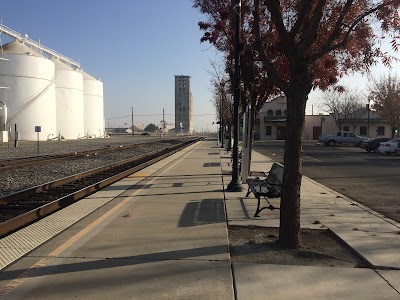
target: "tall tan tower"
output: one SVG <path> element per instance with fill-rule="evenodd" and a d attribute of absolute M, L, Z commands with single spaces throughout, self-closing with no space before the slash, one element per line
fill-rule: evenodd
<path fill-rule="evenodd" d="M 178 133 L 193 134 L 192 113 L 192 96 L 190 88 L 190 76 L 175 75 L 175 129 Z"/>

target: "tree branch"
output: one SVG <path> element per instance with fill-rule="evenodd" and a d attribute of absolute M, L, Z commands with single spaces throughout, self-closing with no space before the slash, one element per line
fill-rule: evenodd
<path fill-rule="evenodd" d="M 359 23 L 365 19 L 365 18 L 379 10 L 393 3 L 389 2 L 385 2 L 387 3 L 382 3 L 368 10 L 362 14 L 357 17 L 349 27 L 348 25 L 348 29 L 344 34 L 342 40 L 334 44 L 326 44 L 321 50 L 310 56 L 310 59 L 313 60 L 320 58 L 326 54 L 337 49 L 344 47 L 348 42 L 350 35 Z M 337 35 L 340 35 L 340 31 L 339 29 L 339 34 Z M 333 38 L 332 41 L 334 40 Z"/>
<path fill-rule="evenodd" d="M 304 57 L 311 46 L 315 41 L 317 37 L 318 27 L 319 29 L 319 24 L 321 20 L 326 2 L 328 0 L 319 0 L 315 6 L 313 14 L 311 16 L 310 20 L 311 20 L 310 24 L 303 24 L 303 32 L 301 40 L 302 41 L 299 46 L 298 49 L 299 49 L 298 53 L 300 57 Z"/>
<path fill-rule="evenodd" d="M 216 7 L 220 7 L 220 8 L 225 6 L 225 2 L 224 1 L 220 1 L 212 0 L 214 1 L 207 0 L 202 1 L 204 2 L 197 1 L 195 2 L 194 7 L 199 7 L 203 13 L 205 13 L 209 14 L 214 22 L 216 22 L 220 20 L 220 16 L 217 10 L 216 11 Z M 223 44 L 225 45 L 226 50 L 230 51 L 234 50 L 226 46 L 227 45 L 233 45 L 233 40 L 231 36 L 230 36 L 226 26 L 223 26 L 222 30 L 223 34 L 227 40 L 228 42 Z"/>
<path fill-rule="evenodd" d="M 265 4 L 267 8 L 271 15 L 271 18 L 275 26 L 279 36 L 280 40 L 285 46 L 284 48 L 287 48 L 289 40 L 288 37 L 288 33 L 284 25 L 280 8 L 280 1 L 278 0 L 265 0 Z"/>
<path fill-rule="evenodd" d="M 306 0 L 304 4 L 302 4 L 301 9 L 298 15 L 298 17 L 289 34 L 290 34 L 291 37 L 293 41 L 294 40 L 300 29 L 303 24 L 305 17 L 309 15 L 310 14 L 311 6 L 311 4 L 314 2 L 311 0 Z"/>
<path fill-rule="evenodd" d="M 260 27 L 259 3 L 259 0 L 254 0 L 254 9 L 253 13 L 254 19 L 254 26 L 256 45 L 258 52 L 263 63 L 272 81 L 283 91 L 287 91 L 289 87 L 288 83 L 281 78 L 278 72 L 273 64 L 271 60 L 266 53 L 263 45 L 261 36 Z"/>
<path fill-rule="evenodd" d="M 327 41 L 327 44 L 330 45 L 340 36 L 341 30 L 340 30 L 343 24 L 343 21 L 346 16 L 349 12 L 353 4 L 354 0 L 348 0 L 345 5 L 335 25 L 335 27 Z"/>

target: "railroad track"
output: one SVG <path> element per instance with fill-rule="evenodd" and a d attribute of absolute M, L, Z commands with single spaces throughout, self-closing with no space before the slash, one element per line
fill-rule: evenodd
<path fill-rule="evenodd" d="M 191 139 L 164 149 L 156 151 L 127 160 L 71 176 L 11 194 L 0 198 L 0 237 L 3 237 L 13 232 L 77 201 L 119 180 L 163 159 L 168 156 L 198 141 L 200 139 Z"/>
<path fill-rule="evenodd" d="M 43 165 L 55 162 L 64 160 L 90 156 L 97 155 L 106 154 L 110 152 L 121 151 L 125 151 L 144 146 L 147 146 L 151 144 L 158 144 L 161 142 L 158 140 L 156 141 L 149 141 L 141 143 L 130 145 L 125 145 L 111 147 L 111 146 L 99 149 L 67 153 L 34 156 L 0 160 L 0 171 L 7 170 L 12 170 L 29 167 L 35 165 Z"/>

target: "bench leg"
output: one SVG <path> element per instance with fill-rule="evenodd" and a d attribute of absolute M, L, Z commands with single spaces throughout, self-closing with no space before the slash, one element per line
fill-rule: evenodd
<path fill-rule="evenodd" d="M 258 201 L 257 206 L 256 213 L 255 211 L 254 217 L 259 217 L 259 213 L 260 213 L 262 209 L 260 209 L 260 200 L 261 202 L 260 198 L 260 195 L 256 195 Z"/>
<path fill-rule="evenodd" d="M 248 191 L 245 197 L 248 197 L 250 195 L 251 191 L 250 187 L 249 186 Z"/>
<path fill-rule="evenodd" d="M 259 195 L 257 195 L 257 198 L 258 202 L 256 211 L 254 215 L 254 217 L 260 217 L 259 214 L 262 210 L 267 209 L 273 210 L 277 208 L 275 207 L 270 203 L 266 197 L 265 198 L 269 205 L 269 206 L 261 208 L 260 209 L 261 202 L 261 198 L 260 200 L 261 196 Z"/>
<path fill-rule="evenodd" d="M 265 197 L 265 198 L 269 205 L 269 206 L 265 208 L 267 208 L 271 210 L 273 210 L 277 208 L 275 207 L 269 202 L 268 198 Z"/>

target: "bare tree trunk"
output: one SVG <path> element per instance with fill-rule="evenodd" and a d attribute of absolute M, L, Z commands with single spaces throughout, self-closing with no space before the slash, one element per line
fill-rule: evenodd
<path fill-rule="evenodd" d="M 311 79 L 307 85 L 305 76 L 299 77 L 287 92 L 287 107 L 288 111 L 287 120 L 287 134 L 285 143 L 284 166 L 284 170 L 280 214 L 279 245 L 284 248 L 295 249 L 299 247 L 300 243 L 300 194 L 302 175 L 302 162 L 303 158 L 302 143 L 302 138 L 305 119 L 305 114 L 306 102 L 311 88 Z"/>

